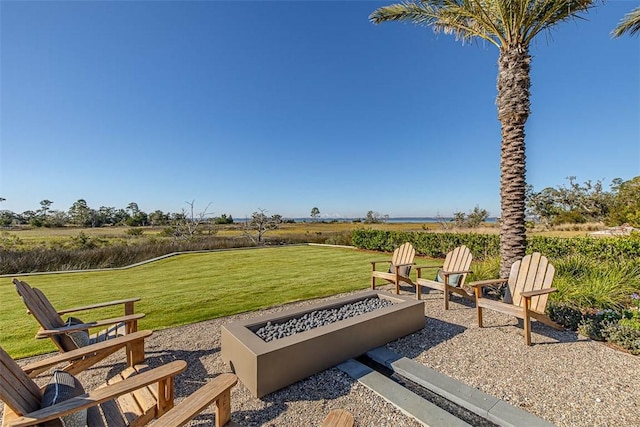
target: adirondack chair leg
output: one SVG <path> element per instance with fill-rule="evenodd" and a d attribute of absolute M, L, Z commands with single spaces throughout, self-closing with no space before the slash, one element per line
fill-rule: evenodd
<path fill-rule="evenodd" d="M 531 300 L 530 298 L 524 298 L 524 310 L 523 323 L 525 339 L 526 345 L 531 346 L 531 321 L 529 312 L 530 308 Z"/>
<path fill-rule="evenodd" d="M 127 366 L 132 367 L 139 364 L 144 364 L 145 360 L 144 341 L 138 341 L 136 342 L 132 342 L 127 345 L 126 353 L 127 357 Z"/>
<path fill-rule="evenodd" d="M 421 298 L 422 291 L 421 290 L 422 286 L 416 282 L 416 297 L 419 301 Z"/>
<path fill-rule="evenodd" d="M 129 315 L 134 314 L 134 302 L 126 302 L 124 305 L 124 313 L 125 315 Z"/>
<path fill-rule="evenodd" d="M 220 397 L 215 404 L 215 423 L 216 427 L 222 427 L 230 420 L 231 416 L 231 392 L 228 388 Z"/>
<path fill-rule="evenodd" d="M 137 331 L 137 320 L 134 319 L 134 320 L 126 322 L 125 325 L 125 334 L 128 334 L 133 333 Z"/>
<path fill-rule="evenodd" d="M 158 386 L 157 417 L 159 417 L 172 408 L 174 404 L 174 381 L 173 377 L 169 377 L 159 381 Z"/>
<path fill-rule="evenodd" d="M 444 306 L 445 310 L 449 310 L 449 297 L 450 297 L 448 281 L 449 279 L 448 275 L 444 275 Z"/>
<path fill-rule="evenodd" d="M 397 266 L 395 266 L 395 279 L 396 293 L 398 296 L 400 289 L 400 282 L 399 267 Z"/>
<path fill-rule="evenodd" d="M 483 326 L 482 311 L 482 307 L 478 304 L 479 300 L 481 297 L 482 292 L 481 288 L 475 286 L 474 290 L 476 298 L 477 316 L 478 325 L 481 329 Z"/>

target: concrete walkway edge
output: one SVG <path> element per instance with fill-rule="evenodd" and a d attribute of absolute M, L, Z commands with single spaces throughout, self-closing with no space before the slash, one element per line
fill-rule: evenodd
<path fill-rule="evenodd" d="M 504 427 L 554 427 L 551 423 L 512 405 L 445 375 L 405 357 L 400 356 L 384 347 L 379 347 L 367 352 L 367 356 L 379 363 L 391 369 L 398 374 L 468 410 L 492 422 Z"/>
<path fill-rule="evenodd" d="M 380 373 L 353 359 L 349 359 L 336 367 L 346 373 L 398 408 L 404 414 L 413 418 L 427 427 L 471 427 L 469 424 L 455 417 L 451 414 L 407 389 Z"/>

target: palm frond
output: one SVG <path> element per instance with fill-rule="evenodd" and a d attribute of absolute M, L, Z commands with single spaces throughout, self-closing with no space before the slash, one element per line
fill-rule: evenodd
<path fill-rule="evenodd" d="M 430 26 L 436 33 L 441 32 L 448 34 L 455 34 L 456 37 L 464 42 L 477 37 L 487 40 L 499 47 L 502 42 L 499 38 L 499 34 L 493 26 L 490 20 L 484 21 L 477 16 L 481 11 L 473 7 L 478 1 L 436 0 L 425 0 L 417 2 L 405 2 L 379 8 L 368 17 L 375 24 L 390 21 L 410 22 L 417 25 Z M 488 28 L 483 27 L 488 24 Z"/>
<path fill-rule="evenodd" d="M 630 36 L 640 32 L 640 6 L 626 15 L 624 17 L 620 22 L 618 26 L 613 30 L 612 35 L 615 37 L 621 37 L 624 33 L 629 32 Z"/>
<path fill-rule="evenodd" d="M 525 12 L 523 17 L 522 28 L 522 42 L 528 44 L 538 34 L 543 31 L 548 30 L 559 23 L 571 19 L 585 19 L 579 14 L 586 12 L 595 5 L 595 0 L 532 0 L 527 2 L 529 6 Z"/>
<path fill-rule="evenodd" d="M 372 22 L 377 24 L 388 21 L 404 21 L 432 27 L 435 32 L 442 32 L 454 35 L 463 42 L 477 37 L 489 41 L 500 48 L 511 46 L 527 46 L 537 34 L 552 27 L 558 23 L 571 18 L 581 18 L 580 13 L 585 12 L 594 5 L 595 0 L 417 0 L 412 2 L 399 3 L 377 9 L 369 17 Z"/>

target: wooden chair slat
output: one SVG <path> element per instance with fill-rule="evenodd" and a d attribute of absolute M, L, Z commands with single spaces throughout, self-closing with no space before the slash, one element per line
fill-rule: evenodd
<path fill-rule="evenodd" d="M 114 426 L 117 427 L 128 427 L 128 422 L 124 417 L 117 404 L 115 400 L 111 400 L 101 403 L 99 406 L 99 408 L 106 421 L 107 426 L 110 427 Z"/>
<path fill-rule="evenodd" d="M 92 407 L 87 409 L 87 426 L 96 427 L 121 427 L 123 424 L 118 424 L 115 420 L 109 420 L 108 419 L 106 423 L 101 410 L 100 406 Z M 110 423 L 109 421 L 114 421 Z"/>
<path fill-rule="evenodd" d="M 63 326 L 62 320 L 58 321 L 57 313 L 53 318 L 50 315 L 50 311 L 45 303 L 43 303 L 39 295 L 25 282 L 14 279 L 14 283 L 17 291 L 28 309 L 44 329 L 54 329 Z"/>
<path fill-rule="evenodd" d="M 54 325 L 63 326 L 65 325 L 65 323 L 61 316 L 57 312 L 50 302 L 42 292 L 40 289 L 33 287 L 31 289 L 33 293 L 38 299 L 39 302 L 44 309 L 46 318 Z"/>
<path fill-rule="evenodd" d="M 0 397 L 16 414 L 21 415 L 31 412 L 40 408 L 42 395 L 40 390 L 36 384 L 30 379 L 7 353 L 0 347 Z"/>
<path fill-rule="evenodd" d="M 535 285 L 539 286 L 532 290 L 538 290 L 551 288 L 552 284 L 555 274 L 555 267 L 551 264 L 547 264 L 544 270 L 544 274 L 541 274 L 539 282 Z M 544 314 L 549 295 L 550 294 L 545 294 L 532 298 L 531 306 L 531 310 L 539 313 Z"/>

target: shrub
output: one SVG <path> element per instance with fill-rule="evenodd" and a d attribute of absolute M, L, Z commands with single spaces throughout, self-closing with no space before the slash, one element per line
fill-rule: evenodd
<path fill-rule="evenodd" d="M 587 222 L 587 220 L 581 212 L 575 211 L 563 211 L 554 217 L 552 221 L 552 225 L 569 224 L 582 224 Z"/>
<path fill-rule="evenodd" d="M 606 326 L 617 324 L 622 317 L 620 313 L 614 310 L 607 309 L 605 310 L 594 312 L 588 312 L 583 315 L 583 319 L 578 327 L 578 332 L 582 335 L 598 341 L 604 341 L 605 337 L 603 332 Z"/>
<path fill-rule="evenodd" d="M 632 354 L 636 355 L 640 355 L 640 327 L 640 323 L 636 323 L 636 325 L 632 325 L 627 323 L 617 322 L 619 323 L 605 325 L 602 334 L 606 339 L 606 340 L 627 350 Z"/>
<path fill-rule="evenodd" d="M 345 232 L 341 233 L 335 234 L 326 239 L 326 244 L 351 246 L 352 244 L 351 237 L 351 233 L 349 232 Z"/>
<path fill-rule="evenodd" d="M 398 232 L 363 228 L 354 230 L 352 237 L 353 243 L 357 248 L 390 252 L 396 247 L 407 241 L 413 244 L 418 254 L 434 257 L 442 257 L 449 251 L 457 246 L 464 244 L 471 250 L 475 259 L 479 259 L 499 255 L 499 234 L 458 233 L 445 232 L 441 233 L 411 232 Z M 552 260 L 572 255 L 581 255 L 593 260 L 604 261 L 637 260 L 640 256 L 640 234 L 623 237 L 601 238 L 584 237 L 564 238 L 541 236 L 532 236 L 527 239 L 527 253 L 540 252 Z"/>
<path fill-rule="evenodd" d="M 125 230 L 125 234 L 130 235 L 128 236 L 138 237 L 143 235 L 144 234 L 144 230 L 142 228 L 138 228 L 134 227 L 133 228 L 129 228 Z"/>
<path fill-rule="evenodd" d="M 583 319 L 582 311 L 570 303 L 550 301 L 547 306 L 547 311 L 549 316 L 553 321 L 570 330 L 576 331 L 580 325 Z"/>
<path fill-rule="evenodd" d="M 358 229 L 353 231 L 352 240 L 354 246 L 363 249 L 392 252 L 395 248 L 408 241 L 412 243 L 418 254 L 436 258 L 443 258 L 450 251 L 459 245 L 466 245 L 474 255 L 474 259 L 478 260 L 499 254 L 499 236 L 492 234 L 460 233 L 435 233 L 413 232 L 399 232 L 369 229 Z"/>

